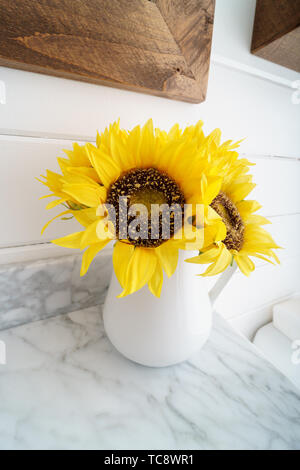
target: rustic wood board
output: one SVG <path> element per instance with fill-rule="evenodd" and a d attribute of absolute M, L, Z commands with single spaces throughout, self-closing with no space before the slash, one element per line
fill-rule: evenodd
<path fill-rule="evenodd" d="M 294 70 L 300 73 L 300 0 L 257 0 L 256 11 L 253 32 L 251 51 L 256 55 L 265 59 Z"/>
<path fill-rule="evenodd" d="M 205 100 L 208 77 L 214 14 L 215 0 L 55 0 L 0 0 L 0 65 L 105 85 L 113 86 L 189 102 L 199 103 Z"/>

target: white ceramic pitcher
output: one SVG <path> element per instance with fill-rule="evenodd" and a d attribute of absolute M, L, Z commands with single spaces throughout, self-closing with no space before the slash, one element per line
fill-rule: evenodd
<path fill-rule="evenodd" d="M 117 298 L 122 289 L 113 271 L 113 274 L 103 310 L 104 326 L 108 337 L 117 350 L 130 360 L 146 366 L 159 367 L 174 365 L 187 359 L 204 345 L 210 334 L 212 326 L 212 305 L 233 274 L 235 266 L 228 268 L 221 276 L 209 294 L 206 289 L 204 279 L 196 275 L 199 271 L 199 265 L 183 262 L 196 254 L 184 251 L 180 251 L 177 270 L 170 279 L 165 276 L 160 298 L 157 298 L 151 294 L 147 286 L 133 294 L 121 299 Z"/>

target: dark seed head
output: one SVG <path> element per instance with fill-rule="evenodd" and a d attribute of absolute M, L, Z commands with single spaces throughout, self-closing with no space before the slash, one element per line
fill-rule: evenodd
<path fill-rule="evenodd" d="M 134 246 L 149 247 L 158 247 L 174 234 L 177 229 L 176 224 L 179 220 L 173 214 L 180 211 L 180 222 L 182 222 L 183 212 L 185 202 L 183 193 L 175 181 L 165 174 L 153 168 L 130 170 L 119 177 L 109 188 L 106 203 L 113 206 L 116 214 L 116 234 L 118 238 L 123 238 L 120 228 L 122 226 L 128 227 L 135 217 L 129 214 L 131 207 L 136 204 L 142 204 L 147 210 L 147 216 L 146 229 L 144 226 L 144 233 L 132 235 L 130 231 L 127 234 L 127 238 Z M 166 216 L 164 211 L 159 209 L 154 215 L 151 205 L 163 205 L 170 208 L 170 223 L 165 218 Z M 119 204 L 119 197 L 127 197 L 125 208 Z M 169 236 L 166 238 L 163 227 L 168 225 Z"/>

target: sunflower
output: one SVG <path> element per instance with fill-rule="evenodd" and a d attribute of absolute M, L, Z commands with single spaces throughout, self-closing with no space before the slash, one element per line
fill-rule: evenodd
<path fill-rule="evenodd" d="M 152 119 L 142 129 L 139 125 L 129 132 L 120 129 L 118 122 L 112 125 L 97 137 L 97 146 L 90 144 L 81 147 L 76 146 L 67 154 L 69 159 L 58 159 L 62 175 L 48 173 L 45 183 L 59 199 L 54 204 L 67 203 L 67 213 L 75 217 L 85 229 L 53 241 L 56 245 L 84 250 L 81 271 L 81 276 L 86 273 L 95 255 L 114 239 L 113 262 L 115 273 L 123 289 L 120 297 L 132 294 L 147 284 L 151 292 L 156 296 L 160 296 L 163 280 L 163 273 L 171 277 L 177 266 L 179 249 L 191 249 L 191 245 L 198 250 L 221 240 L 226 236 L 226 229 L 221 217 L 210 205 L 220 191 L 222 178 L 214 172 L 212 166 L 208 166 L 195 139 L 188 139 L 173 129 L 168 133 L 153 128 Z M 160 211 L 156 219 L 156 236 L 152 237 L 154 205 L 180 208 L 180 215 L 188 204 L 191 208 L 188 227 L 183 233 L 177 225 L 176 211 L 171 212 L 168 236 L 164 236 L 163 215 Z M 142 206 L 146 212 L 140 209 L 139 215 L 147 215 L 144 236 L 138 231 L 130 230 L 135 221 L 131 213 L 132 208 Z M 202 208 L 201 228 L 191 223 L 196 212 L 197 205 Z M 124 199 L 124 207 L 119 203 Z"/>
<path fill-rule="evenodd" d="M 75 216 L 74 211 L 85 209 L 90 206 L 81 203 L 70 189 L 70 184 L 87 182 L 88 186 L 85 192 L 89 192 L 97 191 L 100 181 L 97 173 L 90 162 L 86 149 L 86 145 L 80 145 L 74 142 L 72 150 L 64 150 L 67 158 L 58 157 L 57 160 L 62 173 L 60 174 L 46 169 L 46 176 L 42 175 L 37 180 L 50 189 L 51 193 L 40 198 L 41 199 L 52 197 L 59 198 L 50 202 L 45 208 L 48 210 L 62 204 L 68 209 L 62 212 L 48 221 L 42 229 L 42 234 L 51 222 L 60 217 L 68 215 Z M 109 136 L 112 129 L 116 134 L 125 133 L 119 127 L 119 122 L 115 122 L 101 134 L 97 133 L 96 142 L 97 146 L 103 145 L 109 148 L 110 144 Z M 94 147 L 91 143 L 89 146 Z"/>
<path fill-rule="evenodd" d="M 219 194 L 213 200 L 210 205 L 221 217 L 226 227 L 226 237 L 221 241 L 216 241 L 210 244 L 207 243 L 198 256 L 185 260 L 191 263 L 210 264 L 202 276 L 213 276 L 222 272 L 235 261 L 243 273 L 247 276 L 256 268 L 251 258 L 256 257 L 272 263 L 274 260 L 279 263 L 278 257 L 273 250 L 280 248 L 275 242 L 271 236 L 262 226 L 270 223 L 267 219 L 256 213 L 261 207 L 257 201 L 245 199 L 256 186 L 252 181 L 252 177 L 249 173 L 249 168 L 252 164 L 245 159 L 239 157 L 238 153 L 232 150 L 238 147 L 239 143 L 234 144 L 230 141 L 220 145 L 220 130 L 216 130 L 205 139 L 201 126 L 198 122 L 198 126 L 191 126 L 186 132 L 190 139 L 198 140 L 198 145 L 203 148 L 203 142 L 206 141 L 204 157 L 209 164 L 213 161 L 215 171 L 223 175 L 223 180 Z"/>

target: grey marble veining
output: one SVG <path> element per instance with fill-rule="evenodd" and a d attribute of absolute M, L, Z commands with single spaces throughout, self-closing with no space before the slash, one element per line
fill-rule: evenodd
<path fill-rule="evenodd" d="M 33 262 L 21 263 L 0 266 L 0 330 L 37 320 L 73 311 L 102 303 L 109 283 L 112 268 L 111 257 L 110 253 L 104 253 L 94 259 L 88 272 L 84 277 L 80 277 L 81 255 L 75 255 L 41 260 Z"/>
<path fill-rule="evenodd" d="M 286 378 L 259 355 L 253 345 L 233 331 L 222 318 L 215 316 L 212 335 L 205 347 L 188 361 L 178 366 L 160 369 L 142 367 L 123 358 L 112 346 L 104 334 L 99 306 L 0 332 L 0 339 L 7 344 L 7 365 L 0 368 L 0 448 L 5 449 L 247 449 L 300 449 L 300 393 Z"/>

